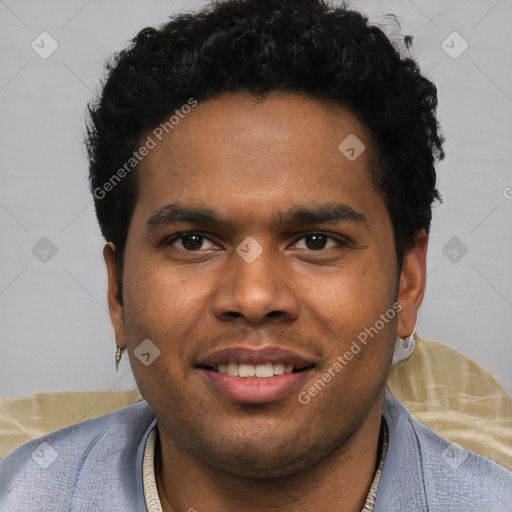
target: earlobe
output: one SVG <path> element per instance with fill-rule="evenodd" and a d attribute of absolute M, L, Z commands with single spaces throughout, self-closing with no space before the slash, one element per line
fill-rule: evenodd
<path fill-rule="evenodd" d="M 115 247 L 113 243 L 109 242 L 104 247 L 103 252 L 104 260 L 106 265 L 108 280 L 108 307 L 111 320 L 115 332 L 116 344 L 122 351 L 126 348 L 122 308 L 119 298 L 119 292 L 115 264 Z"/>
<path fill-rule="evenodd" d="M 428 245 L 428 237 L 423 229 L 417 233 L 414 246 L 405 255 L 400 276 L 398 300 L 401 308 L 398 318 L 397 335 L 403 338 L 409 337 L 413 332 L 415 328 L 417 320 L 417 314 L 423 300 L 426 282 L 426 257 Z"/>

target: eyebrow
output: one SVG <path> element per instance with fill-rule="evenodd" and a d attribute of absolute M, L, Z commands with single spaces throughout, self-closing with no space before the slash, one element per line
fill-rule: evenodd
<path fill-rule="evenodd" d="M 303 206 L 294 206 L 284 212 L 275 212 L 272 217 L 272 222 L 276 227 L 331 223 L 356 224 L 368 228 L 369 223 L 365 215 L 342 203 L 330 203 L 321 205 Z M 206 207 L 192 207 L 171 203 L 161 208 L 146 221 L 146 230 L 152 232 L 164 227 L 169 227 L 181 223 L 210 226 L 220 226 L 233 227 L 234 221 Z"/>
<path fill-rule="evenodd" d="M 216 225 L 228 225 L 232 223 L 226 218 L 217 213 L 212 209 L 204 207 L 190 207 L 172 203 L 161 208 L 147 220 L 146 225 L 147 230 L 151 232 L 163 227 L 166 227 L 181 223 L 185 223 L 207 225 L 215 226 Z"/>
<path fill-rule="evenodd" d="M 327 204 L 307 206 L 295 206 L 283 213 L 280 212 L 275 215 L 276 225 L 280 226 L 287 225 L 300 225 L 330 223 L 346 223 L 359 224 L 369 228 L 369 223 L 367 217 L 362 213 L 356 211 L 349 206 L 341 203 L 329 203 Z"/>

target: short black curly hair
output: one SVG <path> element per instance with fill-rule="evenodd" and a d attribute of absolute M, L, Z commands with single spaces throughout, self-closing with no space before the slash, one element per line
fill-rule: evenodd
<path fill-rule="evenodd" d="M 435 160 L 444 158 L 443 139 L 436 117 L 437 93 L 435 85 L 421 74 L 416 61 L 404 55 L 411 38 L 405 38 L 405 45 L 394 45 L 378 26 L 371 25 L 366 17 L 344 5 L 334 5 L 321 0 L 215 0 L 198 12 L 178 15 L 159 28 L 148 27 L 140 31 L 128 48 L 118 53 L 107 66 L 108 73 L 100 98 L 90 103 L 86 142 L 90 166 L 90 182 L 100 227 L 106 240 L 115 244 L 116 272 L 120 290 L 122 282 L 123 255 L 131 218 L 137 198 L 137 168 L 109 187 L 104 187 L 133 155 L 141 143 L 141 135 L 156 127 L 192 98 L 200 102 L 231 92 L 245 91 L 257 97 L 276 91 L 293 92 L 333 101 L 350 109 L 364 123 L 372 138 L 372 156 L 375 163 L 370 171 L 377 190 L 382 194 L 393 226 L 398 268 L 402 266 L 404 254 L 413 246 L 416 233 L 423 229 L 429 234 L 432 202 L 441 199 L 436 188 Z"/>

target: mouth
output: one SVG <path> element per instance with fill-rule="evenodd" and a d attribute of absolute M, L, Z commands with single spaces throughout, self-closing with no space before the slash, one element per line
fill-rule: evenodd
<path fill-rule="evenodd" d="M 214 391 L 235 402 L 242 403 L 264 403 L 273 402 L 283 398 L 301 385 L 307 379 L 307 374 L 316 367 L 314 361 L 287 350 L 274 347 L 269 347 L 257 349 L 244 347 L 238 347 L 218 351 L 204 358 L 195 367 L 205 377 L 208 384 L 212 386 Z"/>
<path fill-rule="evenodd" d="M 313 364 L 300 367 L 296 367 L 290 364 L 278 363 L 268 361 L 262 364 L 237 363 L 239 362 L 234 362 L 222 363 L 215 366 L 199 365 L 196 367 L 209 371 L 240 378 L 249 379 L 266 379 L 286 374 L 296 373 L 300 373 L 314 367 Z"/>

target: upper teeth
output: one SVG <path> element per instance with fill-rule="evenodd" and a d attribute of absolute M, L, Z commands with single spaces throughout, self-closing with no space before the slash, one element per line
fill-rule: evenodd
<path fill-rule="evenodd" d="M 263 378 L 268 378 L 274 375 L 281 375 L 284 373 L 292 373 L 293 369 L 293 365 L 286 365 L 279 363 L 269 363 L 257 365 L 247 364 L 230 363 L 226 364 L 219 364 L 216 369 L 219 373 L 246 378 L 256 377 Z"/>

